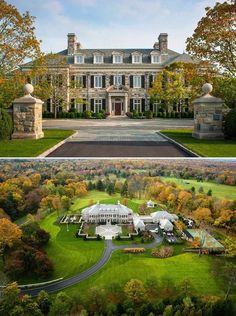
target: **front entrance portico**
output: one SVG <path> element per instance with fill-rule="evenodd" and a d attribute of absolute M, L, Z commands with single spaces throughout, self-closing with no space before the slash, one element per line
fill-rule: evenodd
<path fill-rule="evenodd" d="M 128 93 L 127 89 L 123 86 L 112 86 L 107 89 L 108 97 L 108 112 L 109 112 L 111 116 L 125 116 L 128 111 Z"/>

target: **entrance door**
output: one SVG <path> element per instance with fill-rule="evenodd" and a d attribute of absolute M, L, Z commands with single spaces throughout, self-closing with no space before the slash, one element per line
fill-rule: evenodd
<path fill-rule="evenodd" d="M 115 105 L 115 115 L 121 115 L 121 102 L 116 102 Z"/>

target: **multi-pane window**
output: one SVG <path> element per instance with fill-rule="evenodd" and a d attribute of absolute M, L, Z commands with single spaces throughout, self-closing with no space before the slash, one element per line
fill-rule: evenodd
<path fill-rule="evenodd" d="M 77 75 L 73 76 L 72 77 L 72 87 L 74 88 L 78 88 L 83 86 L 83 76 Z"/>
<path fill-rule="evenodd" d="M 95 55 L 94 58 L 94 62 L 95 64 L 99 64 L 103 63 L 103 56 L 101 55 Z"/>
<path fill-rule="evenodd" d="M 141 99 L 134 99 L 133 102 L 133 110 L 137 112 L 142 112 L 142 104 Z"/>
<path fill-rule="evenodd" d="M 160 61 L 160 56 L 158 55 L 152 55 L 152 63 L 159 63 Z"/>
<path fill-rule="evenodd" d="M 122 56 L 120 55 L 113 55 L 113 63 L 122 63 Z"/>
<path fill-rule="evenodd" d="M 94 112 L 97 113 L 101 111 L 102 109 L 102 99 L 95 99 L 94 102 Z"/>
<path fill-rule="evenodd" d="M 94 87 L 97 88 L 102 88 L 102 76 L 94 76 Z"/>
<path fill-rule="evenodd" d="M 83 112 L 83 105 L 84 107 L 83 103 L 77 103 L 76 106 L 77 111 L 79 112 Z"/>
<path fill-rule="evenodd" d="M 120 75 L 115 75 L 114 78 L 114 85 L 118 85 L 116 86 L 122 85 L 122 76 Z"/>
<path fill-rule="evenodd" d="M 132 58 L 132 63 L 142 63 L 142 56 L 140 55 L 133 55 Z"/>
<path fill-rule="evenodd" d="M 84 62 L 84 56 L 82 55 L 76 55 L 75 58 L 75 63 L 79 64 L 83 64 Z"/>
<path fill-rule="evenodd" d="M 141 88 L 141 76 L 139 76 L 135 75 L 134 77 L 133 75 L 133 87 L 136 88 Z"/>
<path fill-rule="evenodd" d="M 158 103 L 154 103 L 153 106 L 153 112 L 155 113 L 159 112 L 159 110 L 160 104 Z"/>

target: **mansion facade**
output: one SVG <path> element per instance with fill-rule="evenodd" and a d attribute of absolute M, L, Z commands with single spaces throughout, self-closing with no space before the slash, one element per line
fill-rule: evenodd
<path fill-rule="evenodd" d="M 53 62 L 49 67 L 49 72 L 60 77 L 59 84 L 60 88 L 61 98 L 63 105 L 58 107 L 57 112 L 62 110 L 83 112 L 87 110 L 94 112 L 104 111 L 110 115 L 120 116 L 133 111 L 142 112 L 150 110 L 156 113 L 159 109 L 159 104 L 151 104 L 148 94 L 148 90 L 151 86 L 157 74 L 166 66 L 176 62 L 185 62 L 189 63 L 194 62 L 190 56 L 184 53 L 180 54 L 168 49 L 168 34 L 162 33 L 158 36 L 158 41 L 154 43 L 153 48 L 145 49 L 82 49 L 74 33 L 69 33 L 67 37 L 67 49 L 60 52 L 56 55 L 65 59 L 65 64 L 57 65 Z M 55 112 L 53 98 L 46 100 L 44 110 L 48 112 Z M 30 62 L 22 67 L 25 71 L 30 66 Z"/>

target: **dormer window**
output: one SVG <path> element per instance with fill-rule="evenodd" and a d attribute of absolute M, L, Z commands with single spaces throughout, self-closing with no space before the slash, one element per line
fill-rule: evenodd
<path fill-rule="evenodd" d="M 83 64 L 84 62 L 84 56 L 80 54 L 81 55 L 75 55 L 74 58 L 74 63 L 77 64 Z"/>
<path fill-rule="evenodd" d="M 118 64 L 123 63 L 123 58 L 122 54 L 117 53 L 113 53 L 113 62 L 114 64 Z"/>
<path fill-rule="evenodd" d="M 132 56 L 132 63 L 135 64 L 141 64 L 142 62 L 142 55 L 137 53 L 133 53 Z"/>
<path fill-rule="evenodd" d="M 151 55 L 151 63 L 154 64 L 159 64 L 160 62 L 160 55 L 158 53 L 154 52 L 152 52 Z"/>
<path fill-rule="evenodd" d="M 94 57 L 94 64 L 102 64 L 103 62 L 103 55 L 101 54 L 95 54 Z"/>

